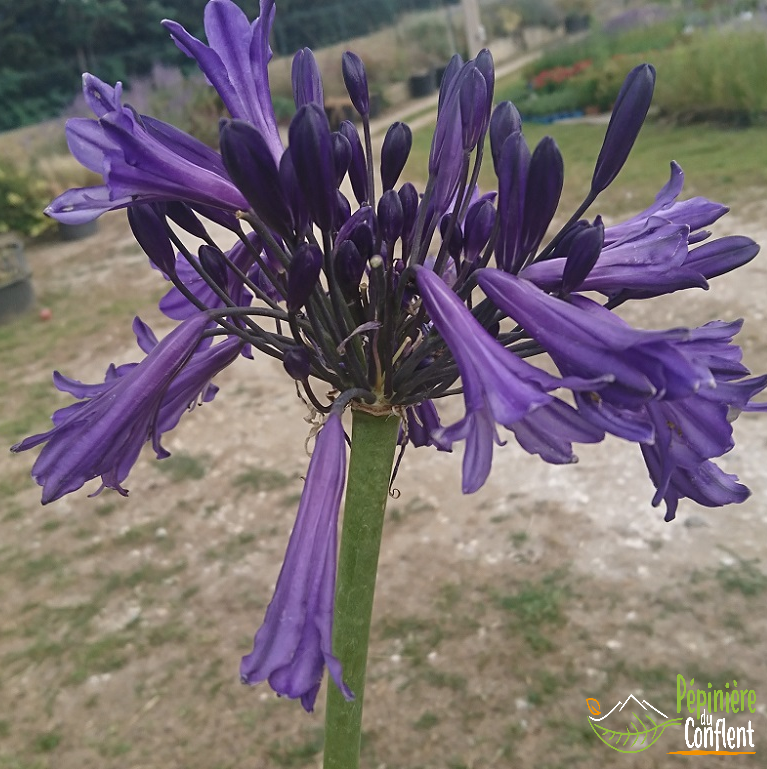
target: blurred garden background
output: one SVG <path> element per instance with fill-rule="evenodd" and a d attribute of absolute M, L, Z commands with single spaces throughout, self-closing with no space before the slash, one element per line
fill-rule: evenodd
<path fill-rule="evenodd" d="M 767 682 L 763 646 L 767 622 L 767 439 L 748 414 L 737 422 L 738 449 L 724 463 L 755 491 L 738 509 L 705 510 L 688 503 L 674 524 L 663 524 L 640 458 L 616 440 L 582 450 L 578 467 L 553 469 L 507 445 L 486 488 L 463 498 L 453 462 L 421 448 L 405 461 L 388 514 L 375 616 L 363 752 L 365 765 L 377 769 L 608 766 L 613 758 L 587 727 L 585 698 L 614 702 L 631 692 L 672 709 L 677 673 L 714 683 L 742 678 L 758 695 L 756 766 L 767 766 Z M 77 494 L 43 508 L 29 473 L 32 457 L 0 455 L 0 769 L 315 767 L 321 760 L 323 706 L 311 717 L 263 687 L 251 691 L 237 682 L 238 657 L 248 652 L 276 579 L 306 470 L 304 411 L 276 363 L 226 370 L 216 401 L 190 416 L 166 443 L 174 456 L 160 463 L 146 454 L 129 480 L 130 498 Z M 68 241 L 41 211 L 55 194 L 98 181 L 67 154 L 64 119 L 88 113 L 77 94 L 81 70 L 126 85 L 126 101 L 215 145 L 223 106 L 158 24 L 172 17 L 200 35 L 203 0 L 0 0 L 0 237 L 6 237 L 0 268 L 0 291 L 22 279 L 29 282 L 35 302 L 26 312 L 0 314 L 0 436 L 7 445 L 48 427 L 50 413 L 68 401 L 50 385 L 51 369 L 85 381 L 99 381 L 109 363 L 138 359 L 130 324 L 136 313 L 163 334 L 170 328 L 155 306 L 167 287 L 131 237 L 123 212 L 107 214 L 88 238 Z M 612 223 L 649 206 L 675 159 L 686 172 L 685 197 L 704 195 L 732 207 L 715 234 L 742 234 L 767 243 L 767 1 L 671 0 L 653 3 L 591 0 L 488 0 L 479 4 L 484 35 L 506 73 L 496 84 L 496 100 L 513 99 L 523 116 L 528 145 L 554 135 L 566 162 L 562 211 L 573 211 L 587 190 L 609 111 L 625 74 L 640 61 L 651 61 L 658 73 L 653 108 L 629 161 L 609 191 L 590 209 Z M 379 112 L 374 128 L 379 143 L 390 120 L 404 119 L 416 129 L 405 179 L 425 180 L 439 72 L 454 51 L 466 53 L 462 6 L 430 0 L 278 1 L 271 80 L 278 117 L 287 126 L 291 116 L 290 53 L 305 44 L 315 49 L 324 77 L 329 117 L 346 116 L 339 54 L 348 47 L 362 55 Z M 767 371 L 764 298 L 766 271 L 763 254 L 737 274 L 713 280 L 712 289 L 631 305 L 625 317 L 648 329 L 745 316 L 744 361 L 758 374 Z M 684 749 L 681 732 L 668 731 L 654 751 L 620 759 L 627 767 L 676 766 L 668 751 Z M 489 163 L 479 184 L 495 188 Z M 239 2 L 253 16 L 256 2 Z"/>

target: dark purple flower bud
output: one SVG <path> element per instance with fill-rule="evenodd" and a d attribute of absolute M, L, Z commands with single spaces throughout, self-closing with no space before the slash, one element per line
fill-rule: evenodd
<path fill-rule="evenodd" d="M 548 258 L 550 259 L 561 258 L 566 258 L 573 243 L 574 239 L 581 231 L 590 226 L 586 220 L 579 220 L 570 226 L 564 235 Z"/>
<path fill-rule="evenodd" d="M 592 179 L 591 188 L 593 194 L 601 192 L 613 181 L 623 166 L 631 150 L 646 117 L 652 99 L 656 75 L 654 67 L 649 64 L 642 64 L 632 70 L 627 76 L 616 99 L 601 150 L 598 157 Z"/>
<path fill-rule="evenodd" d="M 491 52 L 487 49 L 482 49 L 475 59 L 475 63 L 477 68 L 484 78 L 486 86 L 485 129 L 487 126 L 492 108 L 495 81 L 494 64 Z"/>
<path fill-rule="evenodd" d="M 459 94 L 459 102 L 461 114 L 462 137 L 463 149 L 467 152 L 473 150 L 477 143 L 485 126 L 486 105 L 487 97 L 487 85 L 485 79 L 476 66 L 470 64 L 462 81 Z"/>
<path fill-rule="evenodd" d="M 168 234 L 164 217 L 160 216 L 152 205 L 135 205 L 128 208 L 128 220 L 132 231 L 138 243 L 155 266 L 166 275 L 175 275 L 175 261 L 176 255 Z"/>
<path fill-rule="evenodd" d="M 288 269 L 287 306 L 289 312 L 297 312 L 307 301 L 318 281 L 323 262 L 322 250 L 318 246 L 311 244 L 302 244 L 295 252 Z"/>
<path fill-rule="evenodd" d="M 313 53 L 308 47 L 297 51 L 293 59 L 291 72 L 294 101 L 297 109 L 308 103 L 315 103 L 324 109 L 324 96 L 321 75 Z"/>
<path fill-rule="evenodd" d="M 283 365 L 287 373 L 294 379 L 298 381 L 304 381 L 308 378 L 311 368 L 311 360 L 308 350 L 304 347 L 295 346 L 290 348 L 285 352 L 283 360 Z"/>
<path fill-rule="evenodd" d="M 238 120 L 222 120 L 220 127 L 220 143 L 223 161 L 229 175 L 255 212 L 268 226 L 283 234 L 289 232 L 293 227 L 293 218 L 282 191 L 278 169 L 268 144 L 256 128 L 244 121 Z"/>
<path fill-rule="evenodd" d="M 495 219 L 495 210 L 490 200 L 484 199 L 476 202 L 467 210 L 464 226 L 464 252 L 466 260 L 473 263 L 477 260 L 482 250 L 488 243 Z"/>
<path fill-rule="evenodd" d="M 356 294 L 365 269 L 366 261 L 361 255 L 353 240 L 344 240 L 337 249 L 335 260 L 335 275 L 345 296 L 350 297 Z"/>
<path fill-rule="evenodd" d="M 574 237 L 567 256 L 563 272 L 562 285 L 563 293 L 568 294 L 578 288 L 591 271 L 600 255 L 604 242 L 604 227 L 601 217 L 597 216 L 593 225 L 582 229 Z"/>
<path fill-rule="evenodd" d="M 414 185 L 407 181 L 400 189 L 398 193 L 402 204 L 403 212 L 403 238 L 408 239 L 411 233 L 416 220 L 419 201 L 419 195 Z"/>
<path fill-rule="evenodd" d="M 490 120 L 489 133 L 492 156 L 496 175 L 499 176 L 499 164 L 503 146 L 507 138 L 513 133 L 520 132 L 522 125 L 521 118 L 518 111 L 511 101 L 506 101 L 497 105 Z"/>
<path fill-rule="evenodd" d="M 367 169 L 364 151 L 357 129 L 351 121 L 344 120 L 339 127 L 339 132 L 346 137 L 350 144 L 352 152 L 350 165 L 348 171 L 350 180 L 355 197 L 360 205 L 368 201 L 367 178 Z"/>
<path fill-rule="evenodd" d="M 279 176 L 282 189 L 286 200 L 293 214 L 296 231 L 302 232 L 309 226 L 309 214 L 305 199 L 299 185 L 289 147 L 281 157 L 279 165 Z"/>
<path fill-rule="evenodd" d="M 308 103 L 300 108 L 292 120 L 289 129 L 289 140 L 292 159 L 298 181 L 312 218 L 322 230 L 328 231 L 332 228 L 336 201 L 335 173 L 332 143 L 327 117 L 322 109 L 314 103 Z"/>
<path fill-rule="evenodd" d="M 380 198 L 377 211 L 378 215 L 378 221 L 383 241 L 386 243 L 393 243 L 401 234 L 404 220 L 402 203 L 398 194 L 392 189 L 388 189 Z"/>
<path fill-rule="evenodd" d="M 436 408 L 432 400 L 427 400 L 406 409 L 407 439 L 414 447 L 430 446 L 434 445 L 430 435 L 442 427 Z"/>
<path fill-rule="evenodd" d="M 369 114 L 370 107 L 368 86 L 365 68 L 360 57 L 347 50 L 342 56 L 342 70 L 344 82 L 354 107 L 360 115 L 365 116 Z"/>
<path fill-rule="evenodd" d="M 202 245 L 199 249 L 198 254 L 201 265 L 203 269 L 218 287 L 224 291 L 227 291 L 228 278 L 227 274 L 228 268 L 221 252 L 218 248 L 208 245 Z"/>
<path fill-rule="evenodd" d="M 375 225 L 375 215 L 373 209 L 367 205 L 362 205 L 341 228 L 337 233 L 335 243 L 337 245 L 343 241 L 349 239 L 358 227 L 364 227 L 372 232 Z"/>
<path fill-rule="evenodd" d="M 449 242 L 447 246 L 447 250 L 451 257 L 456 258 L 459 256 L 463 248 L 463 234 L 460 224 L 456 222 L 451 233 Z M 456 215 L 452 214 L 446 214 L 440 221 L 440 232 L 443 239 L 447 236 L 448 231 L 450 227 L 450 221 Z"/>
<path fill-rule="evenodd" d="M 374 248 L 374 238 L 372 230 L 366 226 L 358 226 L 351 234 L 350 238 L 354 243 L 361 255 L 366 261 L 372 257 Z"/>
<path fill-rule="evenodd" d="M 500 218 L 500 226 L 499 239 L 496 248 L 496 258 L 500 268 L 508 272 L 516 272 L 521 265 L 521 239 L 525 210 L 525 192 L 531 155 L 523 136 L 519 131 L 510 135 L 505 141 L 499 164 L 499 175 L 498 214 Z"/>
<path fill-rule="evenodd" d="M 352 149 L 349 140 L 341 132 L 333 132 L 331 136 L 333 147 L 334 166 L 336 174 L 336 186 L 340 185 L 350 166 L 352 158 Z"/>
<path fill-rule="evenodd" d="M 335 230 L 339 230 L 349 219 L 351 216 L 351 207 L 347 198 L 338 190 L 336 190 L 336 206 L 334 222 L 334 226 Z"/>
<path fill-rule="evenodd" d="M 384 191 L 393 189 L 407 161 L 412 145 L 412 132 L 407 124 L 400 122 L 395 122 L 389 128 L 384 139 L 381 152 L 381 178 Z"/>
<path fill-rule="evenodd" d="M 207 230 L 191 208 L 186 204 L 180 201 L 169 201 L 163 204 L 165 214 L 183 229 L 196 237 L 203 239 L 208 237 Z"/>
<path fill-rule="evenodd" d="M 525 256 L 536 251 L 542 240 L 550 224 L 558 205 L 564 181 L 564 168 L 562 156 L 555 141 L 550 137 L 544 137 L 536 147 L 531 157 L 525 196 L 525 215 L 521 243 L 521 253 Z"/>
<path fill-rule="evenodd" d="M 448 92 L 453 84 L 456 77 L 459 73 L 463 65 L 463 60 L 459 54 L 454 54 L 448 64 L 444 71 L 440 85 L 438 108 L 438 112 L 442 110 L 443 104 Z"/>

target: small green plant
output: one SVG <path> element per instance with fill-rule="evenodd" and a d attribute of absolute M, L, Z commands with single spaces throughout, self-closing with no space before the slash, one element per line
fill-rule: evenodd
<path fill-rule="evenodd" d="M 56 749 L 61 741 L 62 737 L 59 733 L 53 731 L 51 732 L 46 732 L 39 735 L 35 738 L 34 745 L 37 752 L 50 752 Z"/>
<path fill-rule="evenodd" d="M 267 468 L 260 468 L 252 467 L 243 471 L 236 476 L 234 480 L 234 486 L 246 488 L 255 491 L 270 491 L 282 488 L 286 486 L 292 481 L 291 477 L 286 475 L 280 471 Z"/>
<path fill-rule="evenodd" d="M 734 564 L 723 565 L 716 571 L 716 578 L 722 588 L 728 592 L 738 592 L 747 597 L 752 597 L 762 594 L 767 588 L 767 576 L 757 567 L 758 560 L 747 560 L 736 556 Z"/>
<path fill-rule="evenodd" d="M 554 645 L 545 633 L 546 626 L 558 626 L 564 623 L 563 603 L 571 591 L 564 582 L 567 573 L 563 570 L 558 570 L 550 573 L 537 582 L 525 582 L 517 592 L 511 595 L 497 596 L 496 601 L 499 607 L 515 615 L 512 626 L 520 631 L 533 650 L 539 652 L 546 652 L 554 650 Z"/>
<path fill-rule="evenodd" d="M 178 452 L 170 457 L 166 460 L 157 464 L 156 467 L 170 477 L 171 481 L 175 483 L 191 480 L 198 480 L 204 477 L 206 472 L 206 465 L 204 460 L 184 452 Z"/>
<path fill-rule="evenodd" d="M 437 725 L 440 720 L 438 716 L 430 711 L 426 711 L 421 715 L 413 725 L 413 728 L 420 731 L 426 731 L 431 729 Z"/>
<path fill-rule="evenodd" d="M 33 170 L 24 170 L 7 160 L 0 158 L 0 234 L 14 232 L 31 237 L 37 237 L 55 223 L 43 214 L 43 210 L 50 201 L 48 185 L 34 174 Z M 0 284 L 3 277 L 0 273 Z"/>

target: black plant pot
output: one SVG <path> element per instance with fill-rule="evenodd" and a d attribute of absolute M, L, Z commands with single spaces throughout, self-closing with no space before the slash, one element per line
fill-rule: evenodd
<path fill-rule="evenodd" d="M 60 238 L 65 241 L 75 241 L 89 237 L 96 233 L 98 229 L 98 221 L 94 220 L 89 222 L 85 222 L 80 224 L 67 224 L 59 222 L 58 228 Z"/>
<path fill-rule="evenodd" d="M 6 321 L 28 309 L 32 305 L 34 298 L 30 270 L 25 259 L 23 242 L 14 235 L 2 235 L 0 239 L 0 322 Z"/>
<path fill-rule="evenodd" d="M 1 286 L 0 287 L 0 323 L 5 322 L 22 313 L 29 309 L 32 305 L 34 301 L 34 293 L 32 285 L 31 277 L 25 277 Z"/>
<path fill-rule="evenodd" d="M 436 80 L 434 70 L 427 71 L 410 76 L 408 83 L 410 94 L 412 98 L 419 98 L 427 96 L 433 93 L 436 89 Z"/>

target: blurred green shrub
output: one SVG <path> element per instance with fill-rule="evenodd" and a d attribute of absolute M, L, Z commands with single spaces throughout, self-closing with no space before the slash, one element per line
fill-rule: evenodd
<path fill-rule="evenodd" d="M 15 232 L 31 237 L 37 237 L 56 223 L 43 214 L 43 210 L 50 201 L 49 184 L 32 170 L 23 171 L 10 161 L 0 158 L 0 233 Z"/>
<path fill-rule="evenodd" d="M 676 46 L 657 58 L 658 76 L 654 102 L 662 114 L 680 122 L 692 122 L 706 120 L 747 125 L 763 120 L 767 114 L 767 37 L 764 32 L 754 30 L 726 31 L 696 31 L 687 42 Z"/>

